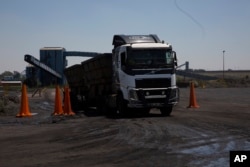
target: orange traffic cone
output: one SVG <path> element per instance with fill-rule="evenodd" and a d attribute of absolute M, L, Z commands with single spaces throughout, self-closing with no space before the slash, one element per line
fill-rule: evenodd
<path fill-rule="evenodd" d="M 52 115 L 62 115 L 63 114 L 62 103 L 60 93 L 59 87 L 57 84 L 56 88 L 55 101 L 54 111 Z"/>
<path fill-rule="evenodd" d="M 190 100 L 188 108 L 199 108 L 198 104 L 197 104 L 195 92 L 194 88 L 194 84 L 192 81 L 190 84 Z"/>
<path fill-rule="evenodd" d="M 22 117 L 31 116 L 30 110 L 29 107 L 28 99 L 27 94 L 26 86 L 24 83 L 22 86 L 22 90 L 21 101 L 20 112 L 15 116 L 18 117 Z"/>
<path fill-rule="evenodd" d="M 76 114 L 72 111 L 70 99 L 69 88 L 67 87 L 64 88 L 65 93 L 64 104 L 64 114 L 67 115 L 74 115 Z"/>

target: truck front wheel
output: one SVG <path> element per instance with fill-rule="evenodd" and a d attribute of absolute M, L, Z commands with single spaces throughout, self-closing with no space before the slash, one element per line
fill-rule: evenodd
<path fill-rule="evenodd" d="M 120 92 L 117 96 L 117 100 L 116 98 L 117 104 L 117 114 L 120 116 L 125 116 L 127 113 L 127 108 L 128 110 L 127 105 L 127 103 L 124 99 L 122 94 Z"/>
<path fill-rule="evenodd" d="M 172 111 L 173 106 L 165 106 L 167 107 L 160 108 L 160 109 L 162 116 L 170 116 L 170 115 Z"/>

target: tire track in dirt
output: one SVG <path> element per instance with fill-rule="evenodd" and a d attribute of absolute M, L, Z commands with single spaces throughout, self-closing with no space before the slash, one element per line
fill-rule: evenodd
<path fill-rule="evenodd" d="M 207 167 L 218 166 L 229 166 L 229 150 L 250 150 L 250 131 L 248 130 L 250 126 L 249 105 L 248 93 L 250 89 L 244 90 L 235 89 L 217 90 L 212 89 L 208 90 L 198 89 L 197 94 L 198 102 L 201 107 L 198 109 L 187 109 L 188 99 L 188 90 L 184 90 L 181 101 L 175 108 L 171 117 L 161 117 L 159 112 L 155 110 L 148 117 L 138 116 L 133 116 L 128 118 L 118 119 L 113 119 L 102 116 L 97 116 L 77 115 L 73 117 L 53 117 L 48 120 L 45 116 L 50 116 L 52 108 L 43 108 L 38 107 L 41 104 L 45 104 L 35 100 L 37 108 L 46 115 L 38 114 L 32 118 L 25 118 L 14 124 L 15 118 L 4 117 L 6 124 L 2 125 L 0 129 L 2 134 L 0 140 L 2 144 L 0 158 L 2 166 L 94 166 L 98 167 L 123 166 L 169 166 L 180 167 L 184 166 L 189 167 L 203 166 Z M 8 161 L 10 156 L 13 160 Z M 49 106 L 50 101 L 46 100 Z M 54 119 L 59 121 L 50 121 Z"/>
<path fill-rule="evenodd" d="M 194 118 L 184 123 L 178 119 L 172 118 L 152 118 L 129 120 L 123 120 L 122 123 L 124 124 L 120 130 L 120 132 L 116 138 L 125 142 L 137 148 L 141 148 L 156 149 L 168 154 L 189 155 L 193 156 L 194 160 L 190 162 L 189 166 L 196 165 L 204 165 L 211 164 L 220 166 L 222 164 L 228 164 L 229 160 L 229 151 L 234 150 L 250 150 L 250 141 L 249 143 L 250 134 L 242 133 L 234 130 L 238 130 L 222 123 L 213 123 L 212 124 L 213 120 L 207 121 L 202 122 L 194 117 Z M 196 159 L 202 159 L 198 164 Z"/>

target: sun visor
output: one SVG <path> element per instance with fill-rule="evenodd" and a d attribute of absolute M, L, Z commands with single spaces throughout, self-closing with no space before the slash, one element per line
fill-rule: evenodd
<path fill-rule="evenodd" d="M 113 39 L 113 43 L 112 44 L 114 45 L 114 49 L 115 48 L 119 46 L 127 44 L 144 43 L 161 43 L 161 42 L 157 35 L 151 34 L 149 35 L 114 35 Z"/>

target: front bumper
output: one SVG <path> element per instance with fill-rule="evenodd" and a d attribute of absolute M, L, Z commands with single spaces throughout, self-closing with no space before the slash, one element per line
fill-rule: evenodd
<path fill-rule="evenodd" d="M 129 92 L 128 107 L 131 108 L 158 108 L 177 104 L 179 100 L 179 91 L 178 87 L 173 87 L 175 88 L 153 88 L 135 89 L 131 89 Z"/>

